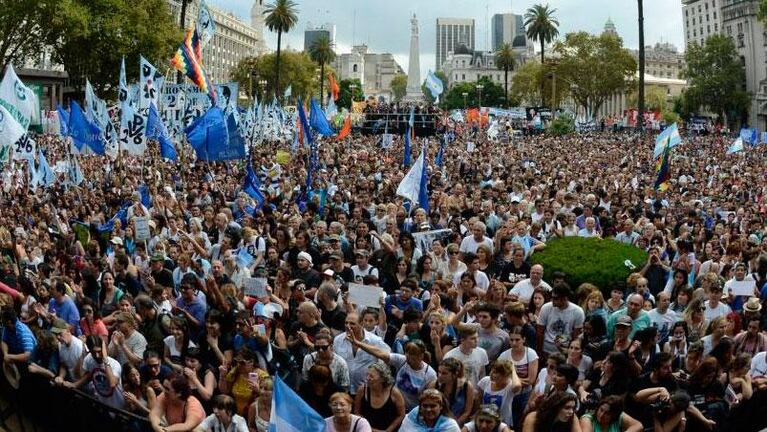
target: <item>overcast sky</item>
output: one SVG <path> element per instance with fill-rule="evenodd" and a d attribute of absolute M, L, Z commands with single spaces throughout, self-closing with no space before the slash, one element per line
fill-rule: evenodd
<path fill-rule="evenodd" d="M 538 3 L 546 4 L 547 0 L 388 0 L 384 1 L 362 0 L 295 0 L 299 10 L 299 22 L 294 30 L 283 36 L 283 46 L 299 49 L 303 49 L 303 32 L 309 22 L 316 24 L 329 22 L 336 25 L 336 53 L 348 53 L 353 44 L 367 43 L 370 52 L 392 52 L 406 73 L 408 69 L 409 37 L 409 15 L 416 13 L 420 26 L 420 60 L 423 80 L 427 70 L 434 69 L 436 21 L 438 17 L 475 18 L 477 48 L 487 48 L 490 43 L 489 21 L 493 14 L 510 12 L 522 14 L 532 5 Z M 600 33 L 607 19 L 611 18 L 628 49 L 638 47 L 637 15 L 637 3 L 631 0 L 549 0 L 548 4 L 557 10 L 555 14 L 560 23 L 560 35 L 573 31 L 585 30 L 591 33 Z M 645 45 L 653 45 L 658 42 L 672 42 L 681 52 L 684 48 L 681 0 L 644 0 L 645 30 Z M 219 8 L 233 13 L 249 21 L 253 0 L 207 0 Z M 272 49 L 276 48 L 276 35 L 266 30 L 265 34 L 268 44 Z"/>

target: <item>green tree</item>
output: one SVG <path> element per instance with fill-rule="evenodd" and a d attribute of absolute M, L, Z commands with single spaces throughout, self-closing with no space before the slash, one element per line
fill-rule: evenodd
<path fill-rule="evenodd" d="M 481 84 L 483 87 L 481 93 L 481 102 L 483 106 L 499 106 L 505 100 L 503 87 L 494 83 L 487 77 L 484 77 L 476 82 L 467 82 L 455 84 L 444 96 L 442 106 L 448 109 L 457 109 L 464 108 L 464 100 L 463 93 L 467 93 L 466 102 L 466 107 L 476 107 L 479 103 L 479 92 L 476 85 Z"/>
<path fill-rule="evenodd" d="M 556 9 L 550 8 L 548 4 L 544 6 L 540 4 L 537 4 L 526 11 L 524 24 L 527 29 L 526 31 L 527 37 L 540 43 L 541 53 L 541 64 L 545 63 L 545 43 L 551 43 L 559 34 L 558 30 L 559 22 L 554 16 Z"/>
<path fill-rule="evenodd" d="M 633 84 L 637 66 L 636 62 L 630 52 L 623 47 L 621 39 L 613 35 L 605 34 L 594 36 L 585 32 L 567 33 L 565 40 L 556 44 L 554 51 L 559 55 L 556 75 L 570 85 L 570 93 L 577 103 L 591 114 L 596 113 L 608 97 L 616 93 L 623 92 Z"/>
<path fill-rule="evenodd" d="M 326 35 L 322 35 L 313 42 L 309 49 L 309 55 L 312 60 L 319 64 L 321 69 L 320 76 L 320 103 L 323 104 L 325 96 L 324 93 L 325 69 L 325 65 L 331 62 L 335 59 L 336 55 L 333 48 L 333 44 Z"/>
<path fill-rule="evenodd" d="M 425 84 L 426 80 L 423 81 L 421 88 L 422 92 L 426 100 L 429 104 L 433 104 L 436 100 L 428 89 Z M 435 76 L 441 80 L 443 85 L 443 96 L 447 89 L 447 85 L 448 81 L 446 76 L 443 71 L 435 71 Z"/>
<path fill-rule="evenodd" d="M 504 91 L 506 106 L 509 107 L 509 98 L 508 75 L 509 71 L 513 71 L 516 63 L 515 58 L 511 45 L 505 42 L 495 54 L 495 59 L 497 68 L 504 71 Z"/>
<path fill-rule="evenodd" d="M 563 136 L 572 133 L 574 130 L 574 119 L 571 115 L 566 113 L 563 113 L 558 115 L 551 123 L 549 129 L 550 133 L 556 136 Z"/>
<path fill-rule="evenodd" d="M 394 100 L 398 102 L 406 95 L 407 79 L 407 74 L 399 74 L 392 78 L 391 85 L 392 91 L 394 96 Z"/>
<path fill-rule="evenodd" d="M 256 57 L 249 57 L 241 60 L 230 72 L 231 79 L 239 83 L 241 89 L 247 90 L 251 96 L 258 95 L 262 98 L 266 97 L 269 101 L 276 93 L 276 82 L 266 79 L 274 75 L 276 64 L 276 53 L 269 53 Z M 305 52 L 286 51 L 281 54 L 280 69 L 278 73 L 291 83 L 293 97 L 308 100 L 318 89 L 318 81 L 316 75 L 316 65 Z M 259 80 L 267 83 L 265 89 L 259 89 Z"/>
<path fill-rule="evenodd" d="M 649 111 L 666 111 L 668 105 L 667 100 L 667 92 L 662 87 L 654 85 L 645 86 L 645 91 L 646 109 Z M 638 86 L 629 93 L 627 100 L 628 106 L 633 107 L 638 106 Z"/>
<path fill-rule="evenodd" d="M 519 67 L 512 78 L 511 93 L 511 98 L 521 104 L 532 106 L 539 106 L 542 104 L 541 99 L 541 94 L 540 90 L 543 79 L 543 69 L 540 62 L 534 60 L 526 62 Z"/>
<path fill-rule="evenodd" d="M 85 30 L 88 20 L 88 11 L 83 8 L 78 1 L 70 0 L 47 1 L 33 0 L 0 0 L 0 66 L 14 64 L 17 68 L 27 59 L 41 52 L 47 44 L 59 37 L 61 29 L 67 29 L 75 34 Z"/>
<path fill-rule="evenodd" d="M 268 5 L 264 12 L 265 18 L 264 23 L 270 31 L 277 32 L 277 46 L 275 66 L 275 83 L 274 88 L 278 98 L 281 96 L 280 89 L 280 70 L 281 42 L 282 34 L 288 32 L 297 24 L 298 20 L 296 5 L 292 0 L 275 0 L 273 4 Z"/>
<path fill-rule="evenodd" d="M 107 97 L 115 97 L 121 59 L 125 56 L 126 62 L 127 74 L 134 77 L 138 76 L 139 60 L 141 54 L 156 66 L 165 66 L 182 40 L 183 34 L 174 21 L 166 1 L 162 0 L 136 0 L 129 2 L 110 0 L 71 0 L 79 17 L 85 20 L 84 26 L 71 28 L 72 21 L 65 19 L 53 25 L 56 37 L 49 41 L 53 49 L 53 60 L 62 64 L 77 87 L 83 85 L 85 78 L 89 79 L 96 89 L 107 94 Z"/>
<path fill-rule="evenodd" d="M 719 116 L 725 116 L 731 121 L 745 116 L 747 112 L 750 98 L 744 87 L 745 79 L 745 70 L 740 60 L 732 39 L 723 35 L 711 35 L 702 46 L 694 42 L 689 45 L 685 57 L 687 67 L 685 73 L 689 86 L 685 96 L 689 104 L 696 109 L 706 108 Z"/>
<path fill-rule="evenodd" d="M 351 104 L 352 100 L 358 102 L 363 101 L 365 96 L 362 87 L 362 85 L 359 79 L 344 79 L 339 82 L 340 93 L 339 98 L 336 104 L 340 108 L 346 108 L 351 109 Z"/>

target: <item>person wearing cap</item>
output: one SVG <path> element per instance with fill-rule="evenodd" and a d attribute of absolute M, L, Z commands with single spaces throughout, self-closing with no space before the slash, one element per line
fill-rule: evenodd
<path fill-rule="evenodd" d="M 637 331 L 652 326 L 652 321 L 647 312 L 643 310 L 644 300 L 641 294 L 633 293 L 627 298 L 625 306 L 610 315 L 607 322 L 607 331 L 608 337 L 612 338 L 614 333 L 614 329 L 617 319 L 622 316 L 628 315 L 631 320 L 631 330 L 629 338 L 632 338 Z"/>
<path fill-rule="evenodd" d="M 150 260 L 150 267 L 149 276 L 152 278 L 144 278 L 148 288 L 151 289 L 157 284 L 158 284 L 166 288 L 174 288 L 173 273 L 165 267 L 165 263 L 166 259 L 164 254 L 160 253 L 154 253 Z"/>
<path fill-rule="evenodd" d="M 55 336 L 58 341 L 59 369 L 58 374 L 54 379 L 55 385 L 62 385 L 66 381 L 73 381 L 81 376 L 81 364 L 82 354 L 85 346 L 81 339 L 73 336 L 67 323 L 60 319 L 55 319 L 50 330 Z"/>
<path fill-rule="evenodd" d="M 361 284 L 365 276 L 373 276 L 380 277 L 379 274 L 378 269 L 369 264 L 370 251 L 364 249 L 357 249 L 354 254 L 355 256 L 356 264 L 350 268 L 354 275 L 354 282 L 360 284 Z"/>
<path fill-rule="evenodd" d="M 304 281 L 307 287 L 306 294 L 307 298 L 313 298 L 317 288 L 318 288 L 322 281 L 320 273 L 313 268 L 313 257 L 307 252 L 302 251 L 297 254 L 296 261 L 296 265 L 293 272 L 292 278 L 296 279 L 300 279 Z"/>
<path fill-rule="evenodd" d="M 570 291 L 569 287 L 565 285 L 558 285 L 553 288 L 551 300 L 542 306 L 536 329 L 536 350 L 539 354 L 543 352 L 550 354 L 560 352 L 560 346 L 564 340 L 571 340 L 580 336 L 585 318 L 584 312 L 581 307 L 569 301 Z"/>
<path fill-rule="evenodd" d="M 334 277 L 337 281 L 339 278 L 345 283 L 354 282 L 354 273 L 350 268 L 345 266 L 343 256 L 339 251 L 332 251 L 328 256 L 328 266 L 326 270 L 330 270 L 334 272 Z"/>

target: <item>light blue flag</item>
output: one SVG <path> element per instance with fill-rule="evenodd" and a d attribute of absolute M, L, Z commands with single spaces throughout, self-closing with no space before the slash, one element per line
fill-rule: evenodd
<path fill-rule="evenodd" d="M 46 159 L 42 150 L 39 150 L 38 157 L 39 161 L 38 172 L 39 180 L 42 185 L 46 187 L 51 186 L 55 182 L 56 178 L 55 174 L 49 165 Z"/>
<path fill-rule="evenodd" d="M 196 28 L 197 33 L 203 47 L 213 38 L 216 30 L 216 25 L 205 0 L 201 0 Z"/>
<path fill-rule="evenodd" d="M 442 168 L 444 163 L 444 152 L 447 145 L 447 141 L 448 139 L 447 134 L 445 134 L 438 150 L 438 152 L 435 158 L 435 165 L 440 168 Z"/>
<path fill-rule="evenodd" d="M 328 103 L 325 110 L 325 114 L 326 118 L 331 118 L 335 117 L 338 112 L 335 102 L 331 96 L 328 100 Z"/>
<path fill-rule="evenodd" d="M 69 112 L 64 109 L 60 104 L 57 107 L 58 118 L 59 116 L 60 135 L 63 137 L 69 136 L 69 126 L 70 116 Z"/>
<path fill-rule="evenodd" d="M 414 203 L 418 203 L 422 199 L 422 195 L 421 191 L 423 182 L 424 173 L 422 172 L 426 170 L 425 161 L 425 150 L 424 150 L 397 187 L 396 193 L 397 195 L 407 199 Z M 428 208 L 428 203 L 426 205 Z"/>
<path fill-rule="evenodd" d="M 444 86 L 442 80 L 437 77 L 432 71 L 429 71 L 425 83 L 426 88 L 430 91 L 431 94 L 434 99 L 438 99 L 441 94 L 442 94 L 444 90 Z"/>
<path fill-rule="evenodd" d="M 238 251 L 235 258 L 237 263 L 240 268 L 248 268 L 253 262 L 255 258 L 249 253 L 247 247 L 241 247 Z"/>
<path fill-rule="evenodd" d="M 767 143 L 767 132 L 761 132 L 760 137 L 759 144 L 763 144 Z"/>
<path fill-rule="evenodd" d="M 671 148 L 675 147 L 681 143 L 681 137 L 679 133 L 677 123 L 673 123 L 661 132 L 657 137 L 653 154 L 653 158 L 656 159 L 661 155 L 667 146 Z"/>
<path fill-rule="evenodd" d="M 284 98 L 288 98 L 292 96 L 292 85 L 290 85 L 285 89 L 284 94 Z"/>
<path fill-rule="evenodd" d="M 315 129 L 318 133 L 324 136 L 331 136 L 335 134 L 335 132 L 327 120 L 324 113 L 316 100 L 312 97 L 310 105 L 311 114 L 310 121 L 311 127 Z"/>
<path fill-rule="evenodd" d="M 733 142 L 727 151 L 726 155 L 732 154 L 743 151 L 744 150 L 744 146 L 743 139 L 740 137 Z"/>
<path fill-rule="evenodd" d="M 155 105 L 150 104 L 146 127 L 146 138 L 157 140 L 160 144 L 161 156 L 166 159 L 177 161 L 178 157 L 176 150 L 166 127 L 159 114 Z"/>
<path fill-rule="evenodd" d="M 84 176 L 77 158 L 74 156 L 70 162 L 68 171 L 69 181 L 76 186 L 81 184 L 84 179 Z"/>
<path fill-rule="evenodd" d="M 102 132 L 98 125 L 88 120 L 79 105 L 76 101 L 72 101 L 69 123 L 69 132 L 75 145 L 80 153 L 83 153 L 86 147 L 90 149 L 95 153 L 99 155 L 105 155 L 104 143 L 102 139 Z"/>
<path fill-rule="evenodd" d="M 325 420 L 285 383 L 282 380 L 279 376 L 275 376 L 273 384 L 273 392 L 271 412 L 268 431 L 271 432 L 326 432 Z"/>

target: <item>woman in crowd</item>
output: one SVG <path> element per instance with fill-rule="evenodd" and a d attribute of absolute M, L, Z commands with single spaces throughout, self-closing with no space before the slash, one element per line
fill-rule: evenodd
<path fill-rule="evenodd" d="M 353 400 L 347 393 L 337 392 L 330 397 L 329 402 L 333 415 L 325 419 L 326 431 L 329 432 L 372 432 L 372 429 L 367 419 L 354 414 L 352 414 Z"/>
<path fill-rule="evenodd" d="M 359 387 L 354 402 L 354 413 L 368 420 L 373 430 L 390 431 L 396 431 L 406 414 L 404 398 L 401 393 L 394 385 L 394 378 L 391 374 L 389 366 L 381 362 L 377 362 L 369 366 L 366 383 Z"/>
<path fill-rule="evenodd" d="M 504 422 L 508 424 L 513 424 L 512 404 L 515 393 L 518 393 L 522 386 L 521 382 L 516 373 L 514 365 L 511 361 L 505 360 L 499 360 L 492 365 L 489 376 L 484 377 L 477 383 L 477 405 L 485 405 L 489 404 L 497 406 L 501 413 L 501 417 Z"/>
<path fill-rule="evenodd" d="M 445 396 L 436 389 L 427 389 L 422 392 L 419 397 L 419 404 L 406 415 L 399 431 L 404 432 L 460 432 L 459 424 L 451 417 L 449 408 Z"/>
<path fill-rule="evenodd" d="M 441 275 L 441 279 L 453 282 L 455 275 L 464 273 L 467 268 L 466 264 L 462 261 L 459 260 L 459 245 L 452 243 L 447 246 L 448 261 Z"/>
<path fill-rule="evenodd" d="M 530 299 L 527 310 L 528 310 L 528 318 L 529 322 L 534 323 L 538 323 L 538 318 L 540 314 L 541 309 L 545 303 L 549 301 L 550 296 L 549 292 L 540 287 L 534 289 L 534 291 Z"/>
<path fill-rule="evenodd" d="M 612 351 L 601 364 L 601 368 L 595 368 L 589 376 L 583 382 L 578 390 L 581 402 L 586 402 L 590 396 L 597 393 L 603 397 L 613 395 L 621 396 L 625 395 L 628 390 L 630 378 L 633 374 L 629 365 L 629 361 L 625 354 L 617 351 Z"/>
<path fill-rule="evenodd" d="M 586 318 L 588 318 L 593 315 L 601 316 L 607 322 L 607 311 L 604 298 L 601 291 L 597 290 L 590 293 L 585 299 L 581 306 L 583 310 Z"/>
<path fill-rule="evenodd" d="M 400 234 L 399 241 L 400 246 L 396 253 L 398 258 L 403 257 L 409 262 L 412 269 L 416 266 L 418 261 L 422 255 L 422 251 L 416 246 L 414 238 L 412 234 L 406 232 Z"/>
<path fill-rule="evenodd" d="M 725 316 L 719 316 L 712 320 L 708 328 L 708 334 L 701 338 L 704 347 L 703 354 L 706 355 L 712 352 L 712 351 L 720 342 L 725 336 L 727 321 Z"/>
<path fill-rule="evenodd" d="M 415 297 L 420 299 L 424 304 L 428 304 L 431 295 L 430 291 L 432 286 L 437 279 L 437 274 L 432 265 L 432 258 L 428 255 L 424 255 L 420 258 L 419 258 L 415 267 L 415 275 L 418 286 L 418 291 Z"/>
<path fill-rule="evenodd" d="M 479 260 L 479 270 L 488 274 L 490 268 L 492 264 L 492 250 L 488 246 L 484 245 L 478 245 L 476 254 Z"/>
<path fill-rule="evenodd" d="M 107 270 L 102 273 L 100 281 L 99 301 L 100 307 L 100 316 L 107 316 L 118 310 L 118 303 L 124 294 L 123 291 L 116 287 L 114 275 L 111 271 Z"/>
<path fill-rule="evenodd" d="M 163 391 L 158 397 L 148 416 L 154 432 L 178 432 L 194 430 L 206 417 L 204 409 L 198 400 L 192 395 L 187 379 L 182 375 L 173 374 L 162 382 Z"/>
<path fill-rule="evenodd" d="M 271 377 L 267 376 L 260 377 L 259 388 L 260 392 L 255 402 L 251 404 L 248 410 L 248 425 L 251 431 L 260 432 L 268 432 L 271 413 L 273 390 L 273 381 Z"/>
<path fill-rule="evenodd" d="M 423 337 L 423 340 L 426 345 L 429 355 L 431 366 L 436 369 L 445 354 L 457 345 L 456 337 L 453 328 L 448 326 L 448 319 L 442 312 L 430 312 L 427 316 L 428 322 L 428 326 L 422 326 L 422 333 L 428 329 L 428 337 Z M 441 304 L 441 296 L 437 295 L 432 298 L 429 309 L 432 309 L 432 306 Z"/>
<path fill-rule="evenodd" d="M 528 414 L 525 418 L 522 432 L 581 432 L 581 428 L 580 423 L 576 414 L 576 407 L 577 403 L 575 395 L 565 392 L 555 392 L 543 400 L 538 409 Z"/>
<path fill-rule="evenodd" d="M 688 330 L 688 334 L 687 338 L 690 343 L 695 342 L 701 339 L 706 334 L 706 330 L 708 327 L 708 321 L 704 318 L 705 306 L 701 298 L 696 298 L 689 303 L 683 314 L 684 319 L 687 324 Z"/>
<path fill-rule="evenodd" d="M 605 302 L 605 306 L 608 314 L 612 313 L 624 307 L 625 303 L 624 298 L 624 289 L 617 287 L 613 287 L 610 292 L 610 298 Z"/>
<path fill-rule="evenodd" d="M 213 397 L 217 385 L 214 373 L 210 366 L 202 362 L 202 355 L 198 347 L 190 347 L 184 357 L 184 364 L 183 373 L 187 378 L 194 396 L 201 402 L 206 409 L 210 407 L 209 403 Z"/>
<path fill-rule="evenodd" d="M 138 368 L 128 361 L 122 368 L 122 374 L 123 396 L 126 402 L 127 410 L 134 413 L 142 416 L 146 416 L 151 412 L 156 400 L 156 394 L 144 383 L 142 383 L 141 376 Z"/>
<path fill-rule="evenodd" d="M 677 289 L 677 296 L 675 300 L 671 302 L 670 309 L 679 314 L 683 313 L 689 304 L 692 299 L 693 293 L 692 288 L 685 284 Z"/>
<path fill-rule="evenodd" d="M 90 298 L 84 298 L 80 310 L 81 319 L 80 320 L 80 328 L 83 336 L 88 336 L 93 335 L 101 337 L 105 342 L 108 341 L 108 331 L 105 324 L 101 319 L 100 310 Z"/>
<path fill-rule="evenodd" d="M 719 379 L 720 369 L 717 360 L 712 357 L 706 357 L 692 373 L 687 384 L 686 389 L 691 399 L 692 405 L 698 409 L 705 419 L 695 419 L 695 425 L 691 425 L 691 428 L 707 426 L 699 423 L 705 421 L 710 427 L 720 423 L 724 419 L 727 412 L 727 406 L 725 400 L 725 387 Z"/>
<path fill-rule="evenodd" d="M 397 260 L 395 277 L 396 287 L 394 289 L 398 288 L 401 284 L 411 276 L 411 266 L 409 261 L 403 257 L 399 257 Z"/>
<path fill-rule="evenodd" d="M 519 429 L 521 425 L 522 416 L 532 391 L 532 386 L 535 382 L 538 374 L 538 367 L 539 359 L 535 350 L 526 346 L 523 333 L 522 326 L 515 326 L 508 330 L 509 335 L 510 349 L 500 354 L 498 361 L 510 360 L 513 364 L 520 381 L 521 387 L 518 393 L 514 395 L 512 402 L 512 417 L 514 421 L 512 425 L 515 429 Z"/>
<path fill-rule="evenodd" d="M 593 363 L 591 357 L 583 353 L 583 342 L 581 338 L 576 338 L 571 341 L 567 350 L 567 362 L 577 368 L 579 372 L 579 376 L 578 378 L 579 384 L 590 373 Z"/>
<path fill-rule="evenodd" d="M 643 427 L 641 423 L 623 411 L 623 398 L 616 396 L 607 396 L 598 403 L 596 410 L 592 413 L 588 413 L 581 417 L 580 423 L 582 432 L 643 432 Z"/>
<path fill-rule="evenodd" d="M 687 323 L 684 321 L 678 321 L 671 326 L 669 340 L 664 344 L 663 351 L 669 353 L 673 356 L 672 365 L 674 370 L 681 368 L 684 364 L 688 349 L 687 332 L 688 334 Z"/>
<path fill-rule="evenodd" d="M 187 322 L 183 317 L 175 317 L 171 319 L 170 332 L 172 333 L 164 339 L 164 362 L 169 366 L 179 373 L 183 371 L 184 367 L 182 360 L 186 355 L 189 348 L 197 346 L 190 340 L 189 330 Z"/>
<path fill-rule="evenodd" d="M 248 347 L 243 347 L 237 352 L 230 368 L 227 364 L 220 365 L 219 370 L 220 376 L 218 389 L 223 394 L 227 394 L 233 397 L 237 405 L 237 414 L 245 416 L 250 405 L 255 399 L 259 392 L 258 370 L 256 366 L 256 356 Z"/>
<path fill-rule="evenodd" d="M 508 425 L 502 421 L 498 406 L 492 405 L 484 405 L 479 408 L 472 421 L 465 424 L 461 431 L 462 432 L 513 432 Z"/>
<path fill-rule="evenodd" d="M 634 337 L 634 342 L 638 342 L 640 344 L 635 350 L 633 345 L 629 351 L 631 354 L 630 360 L 633 362 L 634 370 L 644 372 L 648 371 L 649 365 L 652 364 L 652 360 L 660 351 L 656 341 L 657 337 L 657 327 L 650 327 L 636 331 Z"/>
<path fill-rule="evenodd" d="M 437 379 L 427 384 L 427 388 L 439 390 L 447 399 L 448 409 L 452 416 L 460 423 L 464 423 L 469 419 L 474 408 L 476 390 L 472 384 L 464 377 L 464 365 L 458 360 L 451 358 L 443 360 L 439 366 Z"/>
<path fill-rule="evenodd" d="M 743 402 L 751 398 L 753 391 L 752 379 L 750 371 L 752 356 L 747 353 L 741 353 L 736 356 L 732 362 L 730 369 L 725 375 L 726 382 L 730 385 L 739 402 Z"/>
<path fill-rule="evenodd" d="M 309 379 L 301 383 L 298 393 L 302 398 L 305 401 L 323 417 L 327 417 L 333 414 L 329 405 L 330 397 L 334 394 L 343 390 L 339 386 L 335 384 L 332 378 L 332 372 L 328 366 L 320 364 L 314 364 L 309 370 L 308 375 Z"/>

